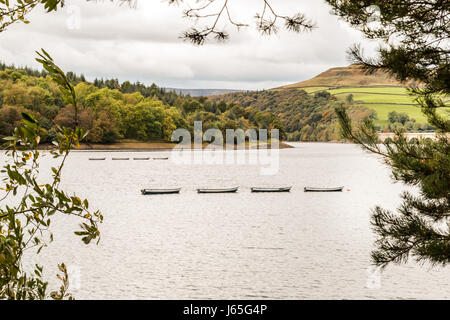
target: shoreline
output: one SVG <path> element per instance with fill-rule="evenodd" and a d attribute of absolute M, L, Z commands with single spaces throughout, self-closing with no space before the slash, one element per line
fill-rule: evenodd
<path fill-rule="evenodd" d="M 132 151 L 136 152 L 155 151 L 169 151 L 173 149 L 179 144 L 161 141 L 145 142 L 129 140 L 122 141 L 110 144 L 96 144 L 80 143 L 79 148 L 72 149 L 72 151 L 89 151 L 94 152 L 99 151 L 121 152 Z M 341 144 L 352 144 L 354 143 L 344 140 L 331 140 L 329 141 L 280 141 L 278 149 L 283 149 L 296 148 L 289 143 L 318 143 Z M 407 133 L 405 134 L 408 140 L 414 137 L 421 137 L 435 139 L 435 132 L 428 132 L 426 133 Z M 243 147 L 234 146 L 234 150 L 250 150 L 259 149 L 257 145 L 252 146 L 247 141 Z M 53 144 L 41 144 L 38 149 L 41 150 L 51 150 L 56 148 Z M 385 139 L 394 135 L 393 133 L 379 133 L 379 137 L 381 141 L 384 141 Z M 203 143 L 201 150 L 211 145 L 210 143 Z M 191 150 L 198 150 L 200 149 L 191 144 Z M 267 144 L 267 149 L 271 149 L 271 145 L 269 141 Z"/>
<path fill-rule="evenodd" d="M 163 142 L 148 142 L 128 141 L 124 141 L 111 144 L 92 144 L 80 143 L 79 148 L 72 149 L 72 151 L 93 151 L 91 152 L 110 151 L 122 152 L 129 151 L 143 152 L 146 151 L 169 151 L 179 145 L 175 143 Z M 252 146 L 247 142 L 243 148 L 234 147 L 235 150 L 242 150 L 259 149 L 255 146 Z M 44 150 L 48 150 L 55 149 L 54 145 L 46 144 L 42 144 L 39 149 Z M 294 147 L 284 142 L 279 142 L 279 149 L 283 149 L 294 148 Z M 209 146 L 209 143 L 204 143 L 201 149 L 204 149 Z M 192 143 L 191 150 L 200 150 L 200 148 L 196 148 Z M 267 145 L 267 149 L 271 149 L 270 141 Z"/>

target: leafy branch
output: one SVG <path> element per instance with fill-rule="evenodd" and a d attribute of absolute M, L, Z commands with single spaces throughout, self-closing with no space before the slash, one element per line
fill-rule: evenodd
<path fill-rule="evenodd" d="M 23 113 L 23 125 L 16 127 L 12 136 L 5 138 L 6 155 L 9 159 L 0 171 L 4 187 L 0 188 L 5 194 L 0 197 L 2 202 L 11 197 L 9 203 L 18 203 L 14 206 L 8 205 L 0 206 L 0 298 L 17 299 L 43 299 L 47 297 L 47 282 L 42 280 L 42 267 L 36 265 L 34 273 L 30 275 L 23 269 L 22 260 L 24 252 L 35 247 L 38 253 L 53 240 L 53 235 L 50 230 L 52 216 L 56 214 L 72 216 L 81 220 L 80 230 L 75 232 L 85 244 L 89 244 L 92 240 L 100 241 L 100 233 L 97 225 L 103 221 L 103 217 L 99 211 L 90 211 L 88 200 L 83 200 L 75 195 L 70 195 L 60 189 L 61 174 L 71 149 L 76 148 L 81 140 L 86 136 L 82 129 L 59 128 L 56 141 L 52 142 L 57 147 L 49 152 L 53 157 L 62 159 L 58 165 L 51 168 L 52 172 L 51 181 L 45 184 L 38 184 L 40 155 L 38 148 L 42 131 L 38 121 L 28 114 Z M 74 89 L 62 70 L 56 65 L 50 55 L 43 48 L 36 60 L 40 62 L 58 86 L 66 102 L 72 104 L 77 110 L 76 97 Z M 66 267 L 62 263 L 59 267 L 63 275 L 59 277 L 63 284 L 59 292 L 52 292 L 51 297 L 55 298 L 72 298 L 67 292 L 69 283 Z"/>
<path fill-rule="evenodd" d="M 44 5 L 44 9 L 47 13 L 57 11 L 58 8 L 62 8 L 65 4 L 65 0 L 0 0 L 0 33 L 8 28 L 7 27 L 17 22 L 30 23 L 27 17 L 32 11 L 35 8 L 40 5 Z M 117 0 L 122 4 L 126 3 L 131 7 L 136 7 L 137 0 Z M 115 0 L 109 0 L 112 2 Z"/>
<path fill-rule="evenodd" d="M 64 5 L 64 0 L 17 0 L 13 1 L 5 0 L 0 0 L 0 32 L 4 31 L 8 26 L 16 22 L 20 21 L 27 24 L 31 22 L 25 17 L 38 5 L 43 4 L 44 8 L 47 12 L 56 11 L 58 6 L 63 7 Z"/>

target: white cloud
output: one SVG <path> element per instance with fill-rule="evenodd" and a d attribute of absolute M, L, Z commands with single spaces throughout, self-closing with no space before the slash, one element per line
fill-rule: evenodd
<path fill-rule="evenodd" d="M 231 35 L 230 41 L 222 44 L 211 42 L 198 48 L 178 38 L 192 23 L 182 18 L 182 8 L 169 6 L 165 2 L 140 0 L 136 9 L 100 1 L 71 0 L 66 2 L 66 7 L 55 13 L 44 13 L 42 9 L 36 10 L 30 17 L 31 25 L 15 24 L 0 34 L 0 57 L 4 62 L 39 67 L 34 61 L 34 51 L 42 47 L 46 49 L 64 69 L 84 74 L 90 81 L 96 77 L 117 78 L 121 81 L 139 81 L 149 84 L 153 82 L 165 87 L 262 89 L 305 80 L 331 67 L 347 65 L 345 53 L 350 44 L 364 42 L 372 52 L 374 45 L 363 40 L 360 33 L 352 29 L 329 13 L 330 9 L 325 2 L 314 0 L 277 0 L 274 6 L 283 13 L 303 12 L 317 23 L 318 28 L 311 32 L 296 34 L 282 31 L 271 37 L 261 36 L 254 28 L 253 16 L 260 8 L 261 0 L 230 1 L 235 20 L 250 23 L 250 27 L 236 31 L 230 26 L 226 27 Z"/>

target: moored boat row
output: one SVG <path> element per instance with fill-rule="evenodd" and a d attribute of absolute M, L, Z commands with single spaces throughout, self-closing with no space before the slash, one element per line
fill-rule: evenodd
<path fill-rule="evenodd" d="M 147 189 L 142 189 L 141 192 L 143 195 L 158 194 L 173 194 L 180 193 L 181 188 L 170 188 L 166 189 L 156 188 L 149 188 Z M 232 187 L 230 188 L 201 188 L 197 189 L 197 193 L 236 193 L 240 187 Z M 290 192 L 292 186 L 286 187 L 251 187 L 251 192 Z M 304 192 L 341 192 L 344 187 L 323 188 L 311 187 L 304 187 Z"/>

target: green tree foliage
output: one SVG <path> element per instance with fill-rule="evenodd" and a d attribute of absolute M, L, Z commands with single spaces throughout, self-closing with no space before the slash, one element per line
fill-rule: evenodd
<path fill-rule="evenodd" d="M 353 95 L 354 94 L 350 94 L 346 96 L 346 100 L 347 104 L 352 104 L 354 102 Z"/>
<path fill-rule="evenodd" d="M 406 122 L 410 120 L 408 114 L 403 112 L 398 113 L 395 111 L 393 111 L 388 114 L 388 119 L 390 123 L 394 123 L 396 122 L 400 123 L 404 125 Z"/>
<path fill-rule="evenodd" d="M 366 150 L 380 155 L 392 169 L 393 178 L 408 185 L 416 186 L 419 191 L 416 195 L 405 191 L 402 196 L 403 203 L 396 213 L 379 207 L 374 208 L 371 222 L 378 237 L 376 242 L 377 248 L 372 254 L 373 262 L 380 266 L 404 262 L 411 256 L 418 261 L 444 265 L 450 262 L 450 145 L 449 140 L 450 118 L 436 114 L 436 110 L 444 106 L 440 97 L 447 97 L 450 93 L 450 61 L 448 43 L 450 36 L 450 7 L 447 1 L 436 0 L 424 1 L 407 0 L 389 1 L 351 1 L 327 0 L 332 6 L 335 13 L 362 31 L 371 39 L 382 39 L 387 45 L 379 49 L 379 60 L 365 59 L 358 47 L 351 48 L 350 53 L 353 59 L 364 64 L 369 72 L 380 69 L 388 71 L 400 81 L 415 80 L 421 87 L 411 87 L 411 92 L 415 97 L 428 121 L 436 130 L 436 139 L 416 139 L 407 142 L 402 130 L 397 130 L 394 138 L 379 145 L 376 131 L 371 119 L 366 119 L 358 128 L 354 128 L 344 107 L 338 108 L 337 111 L 344 136 L 362 145 Z M 373 10 L 367 10 L 371 6 L 376 8 L 379 13 L 377 25 L 373 26 Z M 399 114 L 392 114 L 392 118 L 398 120 Z"/>
<path fill-rule="evenodd" d="M 164 117 L 164 108 L 162 102 L 158 101 L 144 101 L 127 110 L 126 121 L 127 125 L 126 130 L 128 137 L 135 138 L 141 140 L 149 140 L 153 138 L 159 138 L 163 136 L 163 131 L 162 124 Z"/>
<path fill-rule="evenodd" d="M 388 119 L 389 123 L 387 129 L 391 132 L 402 130 L 409 132 L 413 131 L 414 132 L 427 131 L 435 129 L 428 124 L 424 124 L 420 125 L 416 124 L 415 118 L 409 118 L 409 115 L 406 113 L 393 111 L 388 114 Z"/>
<path fill-rule="evenodd" d="M 180 95 L 160 88 L 154 84 L 146 86 L 138 82 L 134 83 L 126 81 L 121 84 L 116 79 L 106 80 L 96 80 L 92 83 L 84 82 L 72 72 L 67 73 L 76 84 L 74 88 L 78 109 L 76 110 L 73 104 L 67 104 L 48 72 L 40 72 L 29 69 L 18 69 L 13 66 L 5 66 L 0 74 L 0 137 L 12 134 L 14 128 L 21 120 L 21 112 L 26 111 L 37 119 L 43 129 L 42 142 L 51 143 L 59 126 L 70 128 L 79 127 L 88 133 L 85 141 L 91 143 L 112 143 L 124 138 L 144 141 L 161 140 L 170 141 L 172 133 L 176 128 L 185 128 L 192 131 L 194 121 L 202 120 L 205 130 L 211 127 L 220 128 L 225 133 L 226 129 L 237 128 L 243 125 L 242 129 L 255 128 L 279 128 L 283 137 L 284 128 L 275 115 L 267 112 L 250 112 L 239 105 L 222 101 L 217 102 L 205 97 L 194 97 Z M 20 76 L 13 77 L 14 72 Z"/>
<path fill-rule="evenodd" d="M 83 130 L 77 127 L 78 116 L 75 90 L 65 75 L 54 63 L 52 59 L 43 49 L 37 60 L 42 64 L 58 87 L 63 99 L 74 108 L 75 129 L 58 127 L 54 142 L 56 149 L 50 151 L 54 158 L 60 159 L 58 165 L 52 168 L 52 175 L 48 182 L 44 183 L 39 175 L 39 165 L 41 154 L 38 148 L 44 130 L 41 126 L 39 121 L 27 113 L 22 113 L 22 124 L 15 127 L 11 136 L 4 138 L 7 142 L 5 145 L 7 160 L 0 172 L 1 181 L 0 196 L 0 299 L 45 299 L 50 297 L 54 299 L 72 299 L 71 295 L 67 291 L 69 285 L 66 266 L 62 263 L 58 266 L 61 273 L 58 277 L 63 281 L 59 291 L 47 292 L 48 283 L 42 278 L 43 267 L 36 264 L 32 273 L 28 272 L 23 265 L 24 252 L 34 248 L 38 253 L 52 241 L 51 225 L 52 215 L 64 215 L 74 217 L 81 221 L 80 230 L 75 232 L 86 245 L 96 238 L 98 243 L 100 236 L 98 224 L 102 222 L 103 218 L 99 211 L 90 211 L 88 201 L 67 193 L 60 188 L 61 176 L 64 165 L 71 149 L 77 146 L 84 135 Z M 9 108 L 8 113 L 18 109 Z M 17 121 L 17 114 L 13 118 Z M 0 111 L 5 112 L 4 107 Z"/>

